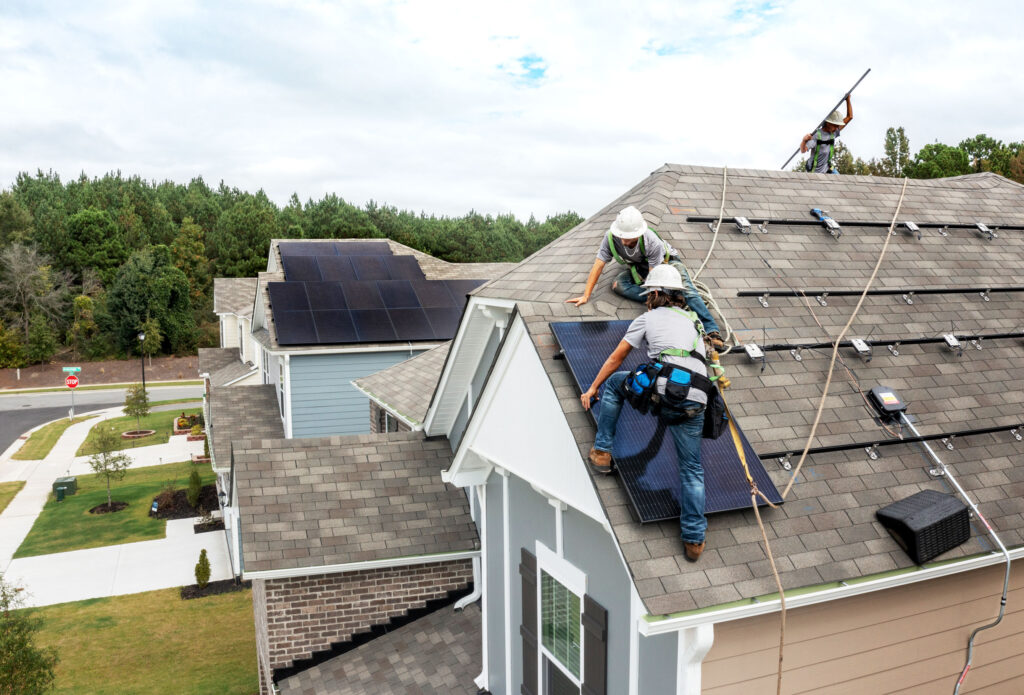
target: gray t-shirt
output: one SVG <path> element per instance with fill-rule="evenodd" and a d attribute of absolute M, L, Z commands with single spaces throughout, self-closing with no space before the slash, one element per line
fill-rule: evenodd
<path fill-rule="evenodd" d="M 662 351 L 670 349 L 679 349 L 695 352 L 706 358 L 705 344 L 692 320 L 669 307 L 660 307 L 643 314 L 631 322 L 623 339 L 635 348 L 639 348 L 646 337 L 648 358 L 652 360 L 658 359 Z M 684 357 L 666 356 L 662 362 L 680 366 L 707 377 L 707 369 L 700 360 Z"/>
<path fill-rule="evenodd" d="M 641 263 L 645 258 L 649 267 L 653 268 L 664 261 L 666 250 L 666 245 L 649 227 L 644 233 L 643 238 L 644 254 L 641 253 L 639 242 L 631 249 L 623 245 L 619 254 L 626 263 L 631 265 Z M 597 253 L 597 258 L 605 263 L 613 262 L 613 258 L 606 233 L 603 237 Z M 671 246 L 667 250 L 672 252 Z"/>
<path fill-rule="evenodd" d="M 841 131 L 836 131 L 832 133 L 825 132 L 823 128 L 819 128 L 813 135 L 812 139 L 808 141 L 808 159 L 807 170 L 811 173 L 828 173 L 829 169 L 829 148 L 835 144 Z"/>

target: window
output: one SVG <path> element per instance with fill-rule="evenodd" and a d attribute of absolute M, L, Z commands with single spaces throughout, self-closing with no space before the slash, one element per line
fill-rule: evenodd
<path fill-rule="evenodd" d="M 545 571 L 541 570 L 541 619 L 542 647 L 547 658 L 545 693 L 579 692 L 580 667 L 581 663 L 581 628 L 580 597 L 575 594 Z M 566 673 L 561 677 L 552 666 L 552 660 L 556 661 Z M 566 690 L 567 680 L 565 675 L 570 676 L 576 689 Z"/>
<path fill-rule="evenodd" d="M 279 377 L 277 387 L 280 412 L 283 418 L 285 409 L 284 398 L 285 372 L 284 357 L 278 357 Z"/>
<path fill-rule="evenodd" d="M 378 432 L 382 433 L 389 432 L 399 432 L 399 423 L 398 419 L 392 416 L 383 408 L 378 408 Z"/>

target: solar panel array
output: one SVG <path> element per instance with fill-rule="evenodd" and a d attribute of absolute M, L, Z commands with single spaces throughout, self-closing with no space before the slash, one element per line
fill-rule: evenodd
<path fill-rule="evenodd" d="M 674 444 L 665 427 L 656 417 L 641 414 L 626 404 L 620 416 L 612 453 L 622 481 L 640 522 L 644 523 L 679 518 L 679 472 Z M 607 357 L 621 341 L 630 321 L 599 321 L 595 322 L 557 322 L 551 324 L 553 333 L 563 352 L 572 374 L 581 392 L 588 388 Z M 731 436 L 726 434 L 716 440 L 702 439 L 701 455 L 705 476 L 705 514 L 750 508 L 750 490 Z M 760 490 L 775 503 L 783 501 L 756 454 L 740 429 L 740 437 L 748 466 Z M 621 369 L 630 370 L 646 360 L 646 344 L 631 352 Z M 599 416 L 601 404 L 600 399 L 589 410 L 595 419 Z"/>
<path fill-rule="evenodd" d="M 449 340 L 456 332 L 468 292 L 482 284 L 485 280 L 427 280 L 413 256 L 393 256 L 386 241 L 362 242 L 283 242 L 279 244 L 285 281 L 268 283 L 272 313 L 279 345 L 290 345 Z"/>

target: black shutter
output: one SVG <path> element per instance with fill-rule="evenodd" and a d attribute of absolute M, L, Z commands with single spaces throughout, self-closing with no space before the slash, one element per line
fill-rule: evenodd
<path fill-rule="evenodd" d="M 607 611 L 588 595 L 584 596 L 582 621 L 583 633 L 583 652 L 584 670 L 582 682 L 582 695 L 607 695 Z"/>
<path fill-rule="evenodd" d="M 538 678 L 537 649 L 538 645 L 537 610 L 537 593 L 536 589 L 537 575 L 537 565 L 535 556 L 525 549 L 521 549 L 521 563 L 519 567 L 522 587 L 522 616 L 520 630 L 522 638 L 522 647 L 523 675 L 521 689 L 521 695 L 537 695 L 536 686 Z"/>

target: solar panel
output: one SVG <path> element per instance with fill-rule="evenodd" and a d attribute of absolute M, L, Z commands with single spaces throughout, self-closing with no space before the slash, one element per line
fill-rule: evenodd
<path fill-rule="evenodd" d="M 462 313 L 462 306 L 457 308 L 453 307 L 443 308 L 425 308 L 424 312 L 434 332 L 434 338 L 440 340 L 448 340 L 453 338 L 457 332 Z"/>
<path fill-rule="evenodd" d="M 336 255 L 335 244 L 331 243 L 308 241 L 279 242 L 279 251 L 282 259 L 289 256 L 307 256 Z"/>
<path fill-rule="evenodd" d="M 355 279 L 355 273 L 352 265 L 352 261 L 349 257 L 341 256 L 324 256 L 316 259 L 323 280 L 328 281 L 347 281 Z"/>
<path fill-rule="evenodd" d="M 415 280 L 411 282 L 411 287 L 416 294 L 421 306 L 425 308 L 460 306 L 466 300 L 460 296 L 457 301 L 448 289 L 447 284 L 442 281 Z"/>
<path fill-rule="evenodd" d="M 392 253 L 390 246 L 386 241 L 349 241 L 337 241 L 332 245 L 338 255 L 346 256 L 369 255 L 374 255 L 379 256 L 383 255 L 390 256 Z"/>
<path fill-rule="evenodd" d="M 309 310 L 310 306 L 307 297 L 304 283 L 298 282 L 270 282 L 268 286 L 272 309 L 274 314 L 280 311 L 294 311 Z"/>
<path fill-rule="evenodd" d="M 376 310 L 354 310 L 351 314 L 359 342 L 390 342 L 398 340 L 395 329 L 386 311 Z"/>
<path fill-rule="evenodd" d="M 464 301 L 466 296 L 473 290 L 486 282 L 486 280 L 475 280 L 458 279 L 454 280 L 445 280 L 449 290 L 458 301 Z"/>
<path fill-rule="evenodd" d="M 322 310 L 342 310 L 349 309 L 340 282 L 306 282 L 306 291 L 311 309 L 315 311 Z"/>
<path fill-rule="evenodd" d="M 307 311 L 275 311 L 272 318 L 275 322 L 278 344 L 285 345 L 317 344 L 319 340 L 313 319 L 312 312 Z"/>
<path fill-rule="evenodd" d="M 348 343 L 357 341 L 357 334 L 349 311 L 330 310 L 328 311 L 313 311 L 312 314 L 320 344 L 343 343 Z"/>
<path fill-rule="evenodd" d="M 351 257 L 351 261 L 355 272 L 355 279 L 362 281 L 376 281 L 390 279 L 385 260 L 385 257 L 364 255 Z"/>
<path fill-rule="evenodd" d="M 400 340 L 414 341 L 419 340 L 434 340 L 434 332 L 423 309 L 417 308 L 389 308 L 387 312 L 395 329 L 396 337 Z"/>
<path fill-rule="evenodd" d="M 375 283 L 369 282 L 342 282 L 341 286 L 343 290 L 349 310 L 382 309 L 386 307 L 385 306 Z"/>
<path fill-rule="evenodd" d="M 286 281 L 319 281 L 322 279 L 316 256 L 300 256 L 296 255 L 282 257 L 282 263 Z"/>
<path fill-rule="evenodd" d="M 390 309 L 395 308 L 419 308 L 420 304 L 419 300 L 409 280 L 385 280 L 376 283 L 378 290 L 386 308 Z"/>
<path fill-rule="evenodd" d="M 425 276 L 423 272 L 415 258 L 411 256 L 391 256 L 383 259 L 388 270 L 389 275 L 391 279 L 425 280 Z"/>
<path fill-rule="evenodd" d="M 626 404 L 619 419 L 613 453 L 620 476 L 640 521 L 644 523 L 678 518 L 679 474 L 674 445 L 663 424 L 655 417 L 640 414 Z M 620 342 L 628 326 L 629 321 L 602 321 L 598 322 L 555 322 L 550 326 L 581 392 L 589 387 L 607 357 Z M 731 437 L 724 435 L 717 440 L 703 439 L 701 453 L 705 476 L 705 514 L 750 508 L 750 491 Z M 740 431 L 748 466 L 760 490 L 775 503 L 782 502 L 781 497 L 761 464 L 757 454 Z M 632 351 L 620 369 L 630 369 L 646 360 L 646 346 Z M 596 422 L 601 403 L 597 401 L 590 410 Z"/>

